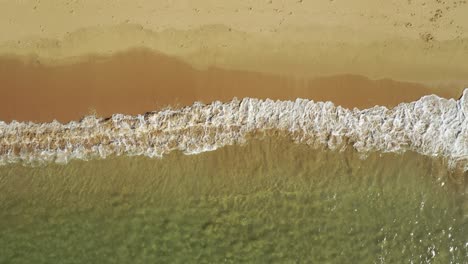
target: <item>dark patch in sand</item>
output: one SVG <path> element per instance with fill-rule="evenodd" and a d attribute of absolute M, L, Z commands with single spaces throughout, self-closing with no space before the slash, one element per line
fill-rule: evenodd
<path fill-rule="evenodd" d="M 0 120 L 7 121 L 13 120 L 42 122 L 56 119 L 60 121 L 76 120 L 83 116 L 92 112 L 102 116 L 109 116 L 115 113 L 140 114 L 170 105 L 175 106 L 191 105 L 195 101 L 210 102 L 216 100 L 227 101 L 235 97 L 249 97 L 294 100 L 299 97 L 320 101 L 330 101 L 348 108 L 367 108 L 375 105 L 394 106 L 399 103 L 412 101 L 435 91 L 419 84 L 389 80 L 371 80 L 365 77 L 353 75 L 342 75 L 310 79 L 297 79 L 281 76 L 244 71 L 228 70 L 217 68 L 198 70 L 180 60 L 144 49 L 135 49 L 110 56 L 89 56 L 81 58 L 78 62 L 51 66 L 41 64 L 39 60 L 5 56 L 0 58 L 0 84 L 2 96 L 0 98 Z M 438 96 L 449 96 L 438 92 Z"/>

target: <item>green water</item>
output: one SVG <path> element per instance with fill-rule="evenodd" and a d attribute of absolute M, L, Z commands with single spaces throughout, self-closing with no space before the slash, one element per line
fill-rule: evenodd
<path fill-rule="evenodd" d="M 244 146 L 233 146 L 202 154 L 187 156 L 174 153 L 162 159 L 152 159 L 141 157 L 117 157 L 104 160 L 74 161 L 66 165 L 52 165 L 36 168 L 13 165 L 0 167 L 0 263 L 269 263 L 468 263 L 468 223 L 464 216 L 467 204 L 464 195 L 464 175 L 448 172 L 444 162 L 411 153 L 400 155 L 375 153 L 362 160 L 354 151 L 337 152 L 318 150 L 277 139 L 250 142 Z"/>

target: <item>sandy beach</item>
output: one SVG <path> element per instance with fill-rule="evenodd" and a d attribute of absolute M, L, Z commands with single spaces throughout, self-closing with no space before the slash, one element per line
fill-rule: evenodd
<path fill-rule="evenodd" d="M 195 101 L 210 102 L 216 100 L 227 101 L 235 97 L 251 97 L 292 100 L 298 97 L 321 101 L 329 100 L 345 107 L 367 108 L 375 105 L 394 106 L 401 102 L 417 100 L 423 95 L 434 94 L 448 98 L 458 98 L 463 88 L 468 86 L 468 22 L 466 1 L 388 1 L 380 3 L 368 0 L 357 0 L 352 2 L 326 1 L 230 1 L 216 2 L 205 0 L 194 3 L 186 1 L 122 1 L 117 4 L 111 1 L 85 1 L 60 3 L 28 0 L 19 2 L 0 1 L 0 25 L 3 33 L 0 37 L 0 120 L 8 122 L 12 120 L 44 122 L 56 119 L 63 122 L 78 119 L 91 112 L 104 117 L 114 113 L 137 114 L 167 106 L 191 105 Z"/>
<path fill-rule="evenodd" d="M 317 263 L 468 263 L 468 0 L 43 0 L 0 0 L 0 263 Z"/>

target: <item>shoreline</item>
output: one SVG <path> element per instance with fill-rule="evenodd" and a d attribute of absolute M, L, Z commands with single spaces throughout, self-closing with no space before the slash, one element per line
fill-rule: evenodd
<path fill-rule="evenodd" d="M 78 122 L 63 124 L 58 122 L 44 123 L 0 123 L 0 164 L 21 162 L 34 164 L 44 162 L 68 163 L 72 159 L 104 158 L 114 155 L 141 155 L 151 157 L 161 157 L 175 150 L 181 151 L 185 154 L 195 154 L 245 142 L 249 135 L 271 131 L 286 135 L 294 142 L 317 148 L 324 147 L 333 150 L 342 150 L 349 146 L 364 154 L 375 151 L 399 153 L 407 151 L 414 151 L 427 156 L 441 156 L 448 160 L 448 168 L 462 168 L 468 172 L 467 152 L 466 117 L 468 110 L 468 88 L 458 101 L 444 99 L 433 95 L 424 97 L 414 102 L 401 104 L 394 108 L 376 107 L 362 110 L 346 109 L 328 102 L 314 102 L 309 100 L 279 101 L 246 98 L 225 103 L 217 102 L 207 105 L 195 103 L 191 106 L 178 109 L 172 109 L 135 116 L 118 114 L 108 118 L 98 118 L 90 115 Z"/>

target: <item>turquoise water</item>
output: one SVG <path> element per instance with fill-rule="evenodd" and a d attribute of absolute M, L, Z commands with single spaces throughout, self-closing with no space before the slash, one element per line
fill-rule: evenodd
<path fill-rule="evenodd" d="M 190 156 L 174 153 L 158 160 L 141 157 L 115 157 L 102 160 L 74 161 L 66 165 L 52 164 L 36 168 L 17 165 L 0 166 L 0 263 L 267 263 L 468 263 L 468 223 L 466 218 L 465 175 L 459 172 L 449 172 L 444 161 L 409 153 L 399 155 L 374 153 L 364 159 L 351 150 L 340 152 L 317 150 L 282 139 L 271 138 L 251 142 L 243 146 L 231 146 L 214 151 Z"/>

